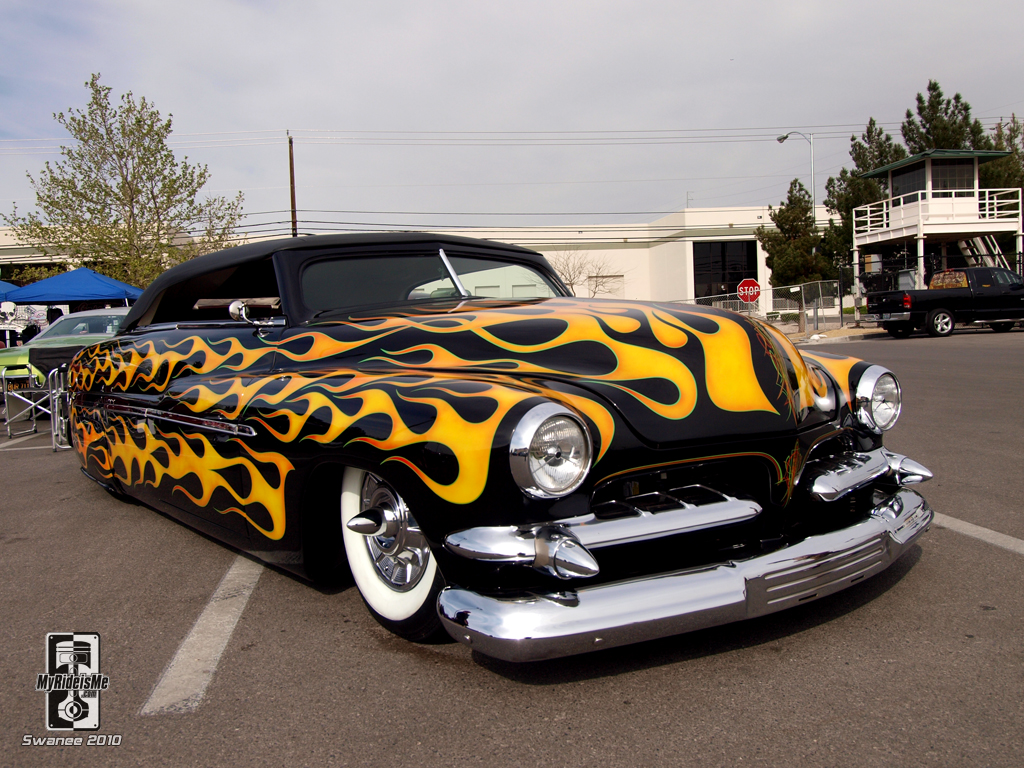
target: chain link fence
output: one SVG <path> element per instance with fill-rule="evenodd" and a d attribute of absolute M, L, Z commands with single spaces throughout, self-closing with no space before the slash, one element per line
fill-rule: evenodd
<path fill-rule="evenodd" d="M 764 288 L 755 302 L 744 302 L 737 292 L 677 301 L 735 311 L 765 320 L 786 334 L 809 333 L 839 328 L 853 322 L 853 299 L 849 295 L 841 296 L 839 281 L 821 281 L 792 286 Z"/>

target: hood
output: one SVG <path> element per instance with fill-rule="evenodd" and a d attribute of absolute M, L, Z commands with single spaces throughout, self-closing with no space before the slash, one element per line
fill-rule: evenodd
<path fill-rule="evenodd" d="M 472 302 L 397 316 L 354 318 L 322 324 L 278 342 L 277 353 L 296 362 L 327 358 L 362 369 L 390 369 L 497 374 L 541 381 L 566 381 L 590 391 L 612 405 L 636 433 L 649 443 L 664 445 L 691 440 L 794 431 L 813 402 L 811 375 L 796 349 L 780 342 L 770 328 L 737 313 L 694 305 L 558 298 L 517 304 L 505 302 Z"/>

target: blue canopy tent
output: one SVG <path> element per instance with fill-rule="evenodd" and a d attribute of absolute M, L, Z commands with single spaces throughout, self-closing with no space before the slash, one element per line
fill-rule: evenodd
<path fill-rule="evenodd" d="M 16 290 L 17 286 L 0 280 L 0 301 L 6 301 L 5 294 L 10 291 Z"/>
<path fill-rule="evenodd" d="M 24 287 L 6 291 L 2 300 L 20 304 L 48 305 L 87 301 L 128 301 L 138 299 L 142 293 L 140 289 L 97 273 L 87 268 L 79 268 L 37 282 Z"/>

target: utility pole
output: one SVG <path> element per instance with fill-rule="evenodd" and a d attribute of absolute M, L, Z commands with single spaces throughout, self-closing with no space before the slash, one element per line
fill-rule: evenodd
<path fill-rule="evenodd" d="M 286 131 L 286 135 L 288 135 L 289 155 L 290 191 L 292 236 L 297 238 L 297 221 L 296 200 L 295 183 L 294 164 L 293 137 L 290 136 L 290 132 Z"/>

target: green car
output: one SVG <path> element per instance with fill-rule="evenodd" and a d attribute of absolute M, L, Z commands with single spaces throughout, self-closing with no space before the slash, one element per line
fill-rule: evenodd
<path fill-rule="evenodd" d="M 80 348 L 112 337 L 117 331 L 128 312 L 128 307 L 84 311 L 63 316 L 22 346 L 0 350 L 0 373 L 10 366 L 23 366 L 29 363 L 29 353 L 32 348 L 54 347 Z M 38 384 L 43 384 L 45 373 L 32 367 L 32 371 Z M 0 400 L 0 417 L 6 418 L 6 409 Z M 11 373 L 23 376 L 25 370 L 21 369 Z M 16 387 L 15 382 L 8 381 L 8 387 Z M 22 378 L 22 386 L 28 383 Z"/>

